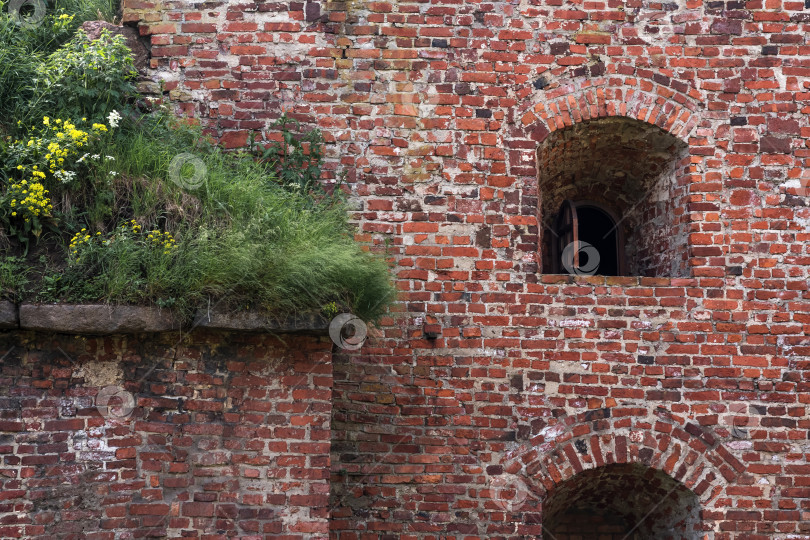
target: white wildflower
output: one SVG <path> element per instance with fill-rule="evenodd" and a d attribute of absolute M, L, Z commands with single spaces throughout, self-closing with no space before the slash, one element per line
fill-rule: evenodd
<path fill-rule="evenodd" d="M 105 155 L 106 160 L 110 160 L 114 161 L 116 159 L 112 156 L 107 155 L 106 157 Z"/>
<path fill-rule="evenodd" d="M 72 171 L 67 171 L 61 170 L 54 172 L 54 176 L 62 182 L 66 184 L 71 182 L 76 176 L 76 173 Z"/>
<path fill-rule="evenodd" d="M 121 118 L 121 116 L 116 110 L 112 110 L 109 115 L 107 119 L 109 123 L 111 128 L 115 128 L 118 127 L 119 122 Z"/>

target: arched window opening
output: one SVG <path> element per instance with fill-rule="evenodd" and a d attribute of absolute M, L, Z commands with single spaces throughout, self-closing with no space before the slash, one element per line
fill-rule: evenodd
<path fill-rule="evenodd" d="M 662 471 L 636 463 L 608 465 L 580 473 L 557 486 L 544 501 L 542 514 L 544 539 L 569 540 L 587 538 L 597 538 L 604 540 L 695 540 L 701 539 L 700 503 L 697 495 Z"/>
<path fill-rule="evenodd" d="M 657 126 L 625 117 L 611 117 L 580 122 L 550 134 L 538 149 L 538 172 L 539 212 L 542 225 L 540 249 L 544 273 L 563 273 L 665 277 L 683 277 L 689 275 L 687 246 L 689 230 L 687 205 L 690 161 L 686 143 Z M 593 261 L 594 252 L 598 253 L 599 265 L 595 271 L 583 271 L 593 266 L 578 264 L 568 271 L 562 258 L 566 247 L 576 241 L 575 262 Z M 579 228 L 577 236 L 563 228 L 575 209 Z"/>
<path fill-rule="evenodd" d="M 575 202 L 567 200 L 562 203 L 556 222 L 553 246 L 553 259 L 554 273 L 618 276 L 626 273 L 624 243 L 624 236 L 620 227 L 621 223 L 612 211 L 593 201 L 585 201 Z"/>

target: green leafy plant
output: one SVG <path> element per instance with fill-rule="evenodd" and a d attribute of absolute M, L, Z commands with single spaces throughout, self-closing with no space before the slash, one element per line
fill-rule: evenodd
<path fill-rule="evenodd" d="M 65 288 L 62 282 L 62 275 L 58 273 L 43 275 L 39 293 L 37 298 L 42 301 L 51 302 L 57 301 L 63 294 Z"/>
<path fill-rule="evenodd" d="M 302 134 L 298 134 L 290 128 L 300 129 L 300 123 L 284 114 L 280 118 L 273 123 L 271 127 L 276 128 L 280 136 L 280 140 L 271 142 L 267 147 L 262 149 L 251 139 L 251 145 L 262 160 L 267 161 L 277 180 L 281 185 L 290 190 L 309 195 L 314 190 L 320 190 L 321 164 L 323 156 L 323 138 L 319 130 L 314 129 Z"/>
<path fill-rule="evenodd" d="M 45 60 L 49 52 L 61 46 L 73 33 L 73 16 L 62 13 L 48 15 L 41 25 L 30 28 L 18 24 L 8 13 L 8 5 L 4 2 L 0 2 L 0 113 L 21 119 L 25 119 L 36 92 L 36 83 L 38 76 L 38 68 Z"/>
<path fill-rule="evenodd" d="M 340 308 L 336 302 L 332 301 L 324 305 L 321 309 L 322 314 L 328 319 L 334 318 L 339 312 Z"/>
<path fill-rule="evenodd" d="M 176 304 L 176 299 L 173 297 L 166 298 L 156 298 L 155 303 L 158 307 L 165 308 L 173 308 Z"/>
<path fill-rule="evenodd" d="M 118 0 L 53 0 L 49 2 L 44 19 L 39 24 L 23 25 L 9 12 L 9 2 L 0 0 L 0 131 L 16 129 L 16 124 L 8 122 L 11 118 L 26 124 L 46 113 L 43 108 L 46 104 L 40 98 L 42 65 L 47 62 L 50 54 L 69 41 L 83 22 L 102 18 L 108 21 L 112 20 L 118 8 Z M 61 112 L 52 109 L 46 112 L 54 114 Z"/>
<path fill-rule="evenodd" d="M 55 111 L 62 111 L 75 117 L 101 118 L 114 109 L 120 107 L 122 102 L 134 93 L 133 81 L 137 76 L 131 54 L 122 35 L 112 35 L 105 28 L 96 40 L 90 40 L 80 29 L 72 40 L 51 54 L 38 68 L 38 91 L 37 106 Z"/>

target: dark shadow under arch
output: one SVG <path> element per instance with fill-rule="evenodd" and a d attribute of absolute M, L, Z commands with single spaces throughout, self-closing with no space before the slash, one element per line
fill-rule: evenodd
<path fill-rule="evenodd" d="M 702 537 L 700 531 L 700 502 L 698 496 L 684 485 L 662 471 L 637 463 L 613 464 L 586 470 L 557 485 L 547 496 L 543 505 L 543 538 L 550 540 L 569 540 L 585 538 L 598 538 L 602 540 L 696 540 Z"/>
<path fill-rule="evenodd" d="M 690 270 L 688 264 L 688 214 L 689 155 L 686 143 L 660 127 L 642 121 L 624 117 L 608 117 L 584 121 L 553 132 L 539 146 L 537 152 L 539 215 L 542 225 L 541 253 L 544 273 L 554 273 L 558 266 L 555 256 L 555 220 L 563 201 L 592 201 L 616 215 L 616 226 L 625 239 L 622 256 L 626 263 L 626 275 L 656 277 L 688 277 Z"/>

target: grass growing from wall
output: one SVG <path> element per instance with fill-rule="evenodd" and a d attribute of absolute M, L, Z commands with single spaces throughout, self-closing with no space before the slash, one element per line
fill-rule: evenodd
<path fill-rule="evenodd" d="M 93 43 L 75 30 L 81 20 L 105 9 L 108 16 L 114 6 L 74 0 L 57 5 L 39 27 L 19 38 L 8 13 L 0 14 L 0 59 L 28 58 L 0 84 L 0 118 L 6 119 L 0 132 L 7 134 L 0 145 L 0 249 L 0 294 L 9 299 L 48 302 L 107 302 L 165 306 L 189 317 L 197 308 L 258 309 L 282 318 L 299 312 L 349 311 L 369 321 L 381 315 L 395 295 L 385 259 L 356 242 L 340 192 L 326 194 L 315 180 L 320 176 L 321 140 L 317 132 L 302 133 L 286 116 L 276 125 L 282 141 L 261 152 L 226 152 L 205 139 L 199 129 L 158 108 L 150 112 L 136 107 L 132 87 L 132 63 L 120 37 L 103 36 Z"/>
<path fill-rule="evenodd" d="M 386 263 L 356 242 L 340 197 L 285 188 L 277 182 L 270 164 L 257 161 L 250 153 L 231 154 L 201 140 L 199 130 L 175 125 L 169 116 L 156 115 L 124 128 L 106 149 L 113 158 L 94 171 L 104 178 L 113 168 L 117 173 L 106 198 L 93 197 L 86 210 L 70 216 L 70 228 L 91 236 L 69 260 L 71 272 L 64 276 L 65 297 L 73 296 L 140 303 L 148 301 L 188 311 L 215 301 L 231 309 L 249 307 L 283 313 L 318 310 L 332 303 L 365 318 L 376 318 L 394 297 Z M 182 156 L 198 158 L 174 173 L 170 169 L 173 158 Z M 155 238 L 164 239 L 167 231 L 175 242 L 155 242 Z"/>

